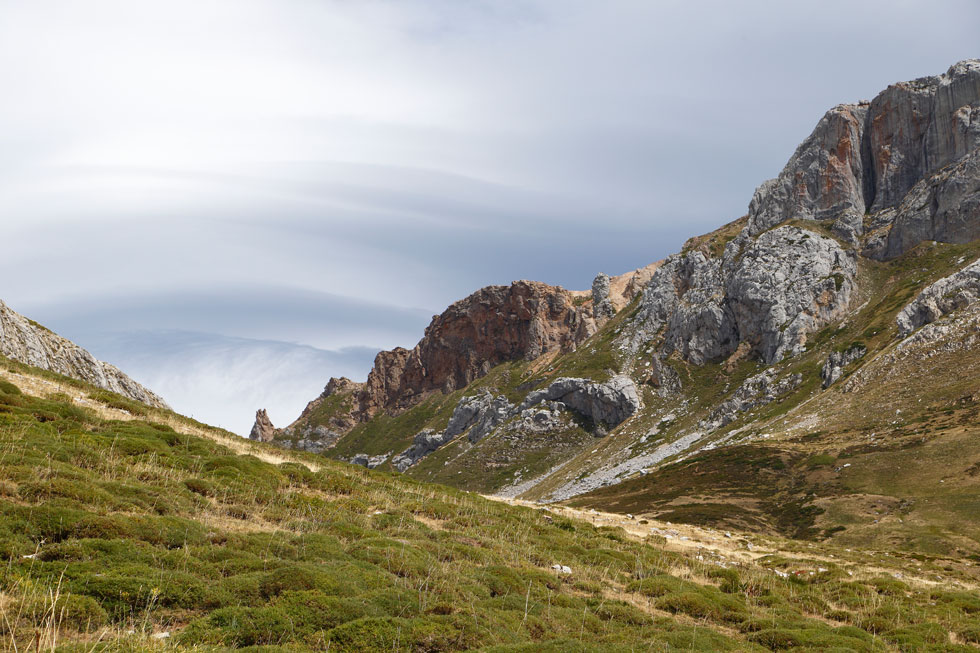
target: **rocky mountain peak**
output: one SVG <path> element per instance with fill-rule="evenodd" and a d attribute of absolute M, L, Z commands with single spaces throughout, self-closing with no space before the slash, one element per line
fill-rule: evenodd
<path fill-rule="evenodd" d="M 750 202 L 748 232 L 757 235 L 788 219 L 823 220 L 837 217 L 847 211 L 872 214 L 897 208 L 910 191 L 928 177 L 976 152 L 980 139 L 980 60 L 967 60 L 955 64 L 944 74 L 891 85 L 869 102 L 839 105 L 825 114 L 807 139 L 803 141 L 778 177 L 761 184 Z M 940 226 L 932 233 L 923 233 L 918 241 L 930 239 L 964 242 L 978 236 L 973 230 L 963 233 Z M 907 249 L 908 242 L 879 243 L 866 252 L 876 258 L 893 258 Z"/>

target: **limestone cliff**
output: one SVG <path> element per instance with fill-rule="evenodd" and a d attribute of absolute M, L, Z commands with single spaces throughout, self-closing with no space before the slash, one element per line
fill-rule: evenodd
<path fill-rule="evenodd" d="M 980 237 L 980 190 L 976 152 L 980 142 L 980 60 L 968 60 L 953 65 L 945 74 L 894 84 L 868 102 L 839 105 L 825 114 L 809 137 L 804 140 L 778 177 L 761 185 L 750 203 L 748 233 L 755 236 L 789 219 L 818 220 L 837 219 L 849 213 L 859 216 L 854 226 L 860 236 L 865 224 L 880 233 L 865 246 L 864 255 L 878 259 L 894 258 L 923 240 L 963 243 Z M 904 202 L 914 188 L 916 201 Z"/>
<path fill-rule="evenodd" d="M 96 386 L 119 394 L 151 406 L 168 408 L 163 399 L 138 383 L 112 365 L 98 360 L 84 349 L 9 308 L 4 302 L 0 301 L 0 354 L 19 362 L 91 383 Z"/>

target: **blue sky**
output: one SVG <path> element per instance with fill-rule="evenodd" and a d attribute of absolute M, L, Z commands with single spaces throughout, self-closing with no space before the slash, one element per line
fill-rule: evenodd
<path fill-rule="evenodd" d="M 755 186 L 778 171 L 825 110 L 840 102 L 868 99 L 889 83 L 942 72 L 956 60 L 979 56 L 980 5 L 974 2 L 653 2 L 646 0 L 398 0 L 91 2 L 0 2 L 0 222 L 8 245 L 0 265 L 0 296 L 14 308 L 75 340 L 164 395 L 180 411 L 244 434 L 260 406 L 283 426 L 336 374 L 363 379 L 378 348 L 413 345 L 434 313 L 483 285 L 528 278 L 584 289 L 599 270 L 616 275 L 677 251 L 686 238 L 743 215 Z"/>

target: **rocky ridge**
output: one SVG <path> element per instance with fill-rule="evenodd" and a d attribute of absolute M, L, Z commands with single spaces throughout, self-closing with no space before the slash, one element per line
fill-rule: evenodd
<path fill-rule="evenodd" d="M 874 361 L 900 336 L 976 301 L 980 291 L 973 265 L 950 274 L 950 260 L 939 260 L 929 252 L 964 251 L 976 258 L 976 249 L 943 249 L 942 243 L 967 244 L 980 237 L 980 61 L 964 61 L 940 75 L 893 85 L 871 101 L 840 105 L 827 113 L 774 180 L 763 183 L 752 198 L 747 215 L 709 234 L 687 240 L 682 251 L 628 278 L 596 275 L 590 291 L 569 292 L 544 286 L 537 294 L 528 282 L 482 290 L 435 319 L 416 349 L 382 353 L 366 385 L 334 380 L 308 412 L 311 416 L 330 402 L 338 404 L 316 428 L 336 425 L 340 434 L 384 411 L 397 424 L 399 415 L 413 416 L 412 441 L 386 427 L 384 444 L 356 457 L 365 464 L 384 464 L 380 450 L 403 451 L 389 460 L 408 473 L 470 488 L 466 474 L 488 474 L 493 457 L 493 476 L 531 498 L 558 500 L 613 484 L 666 463 L 718 448 L 766 439 L 771 435 L 748 425 L 785 409 L 768 404 L 793 403 L 823 393 L 847 393 Z M 517 318 L 513 296 L 556 297 L 542 324 L 557 337 L 538 347 L 533 317 Z M 531 435 L 558 432 L 572 443 L 558 457 L 534 448 Z M 492 381 L 463 397 L 427 402 L 424 412 L 411 412 L 423 399 L 459 390 L 496 369 Z M 457 446 L 443 476 L 422 459 L 450 442 Z M 568 415 L 591 418 L 596 434 L 609 433 L 601 442 L 580 431 L 566 430 Z M 909 289 L 940 270 L 944 276 L 909 303 Z M 502 333 L 503 348 L 480 338 L 492 334 Z M 506 361 L 524 361 L 524 365 L 494 368 Z M 542 315 L 541 301 L 537 305 L 524 316 Z M 931 270 L 907 257 L 931 261 Z"/>
<path fill-rule="evenodd" d="M 91 383 L 97 386 L 154 407 L 169 408 L 163 399 L 132 379 L 114 366 L 97 359 L 84 349 L 9 308 L 4 302 L 0 301 L 0 354 L 22 363 Z"/>
<path fill-rule="evenodd" d="M 446 394 L 465 387 L 502 362 L 535 359 L 546 353 L 571 351 L 596 331 L 591 307 L 575 301 L 573 294 L 563 288 L 532 281 L 516 281 L 508 286 L 488 286 L 457 302 L 432 320 L 423 337 L 413 349 L 397 348 L 379 353 L 365 383 L 356 383 L 346 379 L 331 379 L 320 397 L 312 402 L 293 426 L 294 430 L 304 428 L 304 419 L 326 398 L 344 395 L 351 397 L 349 410 L 333 414 L 331 429 L 342 433 L 381 412 L 397 414 L 415 405 L 434 392 Z"/>
<path fill-rule="evenodd" d="M 456 405 L 445 430 L 441 432 L 426 428 L 415 435 L 411 447 L 391 458 L 392 465 L 399 471 L 404 471 L 455 438 L 465 434 L 470 444 L 476 444 L 499 429 L 507 427 L 516 433 L 543 432 L 556 429 L 564 425 L 563 415 L 570 411 L 593 423 L 595 435 L 605 435 L 605 428 L 613 428 L 633 415 L 641 406 L 636 385 L 626 376 L 618 376 L 603 384 L 579 378 L 559 378 L 544 389 L 529 393 L 520 405 L 515 406 L 502 396 L 495 396 L 488 391 L 460 399 Z M 365 466 L 374 461 L 365 454 L 357 454 L 350 461 Z"/>
<path fill-rule="evenodd" d="M 778 177 L 761 185 L 750 203 L 748 233 L 755 236 L 789 219 L 818 220 L 837 219 L 842 213 L 874 214 L 898 207 L 917 185 L 931 186 L 928 178 L 976 151 L 980 140 L 980 60 L 968 60 L 955 64 L 944 74 L 891 85 L 871 101 L 839 105 L 825 114 L 809 137 L 803 141 Z M 912 245 L 926 239 L 963 243 L 980 235 L 974 206 L 947 195 L 960 192 L 976 193 L 976 182 L 972 163 L 934 190 L 934 198 L 945 197 L 960 218 L 952 229 L 946 220 L 937 221 L 927 229 L 911 229 L 910 206 L 888 217 L 894 229 L 865 249 L 866 256 L 882 259 L 898 256 Z M 926 212 L 933 217 L 941 213 L 939 201 Z"/>

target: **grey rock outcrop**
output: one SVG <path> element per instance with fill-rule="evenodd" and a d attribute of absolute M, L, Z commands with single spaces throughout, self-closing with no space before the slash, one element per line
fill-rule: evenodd
<path fill-rule="evenodd" d="M 364 453 L 354 455 L 350 460 L 351 464 L 362 466 L 371 469 L 378 467 L 386 462 L 391 454 L 384 454 L 372 456 Z"/>
<path fill-rule="evenodd" d="M 807 139 L 803 141 L 777 178 L 763 183 L 756 191 L 750 203 L 748 231 L 754 236 L 790 218 L 821 220 L 835 217 L 844 210 L 855 209 L 864 214 L 866 193 L 864 168 L 866 163 L 861 153 L 864 128 L 868 115 L 869 103 L 839 105 L 825 114 Z"/>
<path fill-rule="evenodd" d="M 556 380 L 545 389 L 529 393 L 517 410 L 523 411 L 545 401 L 556 401 L 606 427 L 614 427 L 633 415 L 640 407 L 639 396 L 634 382 L 628 377 L 619 375 L 604 383 L 597 383 L 587 379 L 562 377 Z"/>
<path fill-rule="evenodd" d="M 462 398 L 457 404 L 446 430 L 446 434 L 450 439 L 469 430 L 468 437 L 471 443 L 476 443 L 491 432 L 500 424 L 514 414 L 514 406 L 503 396 L 495 397 L 487 390 L 477 395 Z"/>
<path fill-rule="evenodd" d="M 9 308 L 4 302 L 0 301 L 0 354 L 19 362 L 84 381 L 154 407 L 169 408 L 162 398 L 135 381 L 114 366 L 97 359 L 84 349 Z"/>
<path fill-rule="evenodd" d="M 901 337 L 905 337 L 921 326 L 928 324 L 953 311 L 964 307 L 980 299 L 980 258 L 957 272 L 935 282 L 924 289 L 912 302 L 902 309 L 896 319 Z"/>
<path fill-rule="evenodd" d="M 749 378 L 734 392 L 732 396 L 717 406 L 705 421 L 699 424 L 699 428 L 708 431 L 727 425 L 736 419 L 739 413 L 743 413 L 770 403 L 799 386 L 802 381 L 802 374 L 794 374 L 779 379 L 774 369 L 768 369 Z"/>
<path fill-rule="evenodd" d="M 256 411 L 256 418 L 249 435 L 249 439 L 264 442 L 269 442 L 273 440 L 275 436 L 275 429 L 264 408 Z"/>
<path fill-rule="evenodd" d="M 607 320 L 615 315 L 616 310 L 610 297 L 610 277 L 604 273 L 599 273 L 594 279 L 592 285 L 593 311 L 593 316 L 597 322 Z"/>
<path fill-rule="evenodd" d="M 843 317 L 852 295 L 857 267 L 855 253 L 843 250 L 836 241 L 795 227 L 784 226 L 770 231 L 757 238 L 734 264 L 726 280 L 725 291 L 737 330 L 739 342 L 749 342 L 769 365 L 776 362 L 786 353 L 796 355 L 804 349 L 808 335 L 830 322 Z"/>
<path fill-rule="evenodd" d="M 513 430 L 525 433 L 538 433 L 551 431 L 561 428 L 565 425 L 566 411 L 567 407 L 561 402 L 546 401 L 533 407 L 524 409 L 520 411 L 513 425 Z"/>
<path fill-rule="evenodd" d="M 869 102 L 840 105 L 826 113 L 809 136 L 798 148 L 778 177 L 759 186 L 750 204 L 747 231 L 753 237 L 788 219 L 824 220 L 837 218 L 841 213 L 874 214 L 898 207 L 918 184 L 924 184 L 903 209 L 887 216 L 888 235 L 875 237 L 865 254 L 880 259 L 894 258 L 921 241 L 965 242 L 980 235 L 976 219 L 977 192 L 975 163 L 965 166 L 971 170 L 944 171 L 949 165 L 960 161 L 980 148 L 980 60 L 968 60 L 953 65 L 945 74 L 894 84 Z M 851 222 L 847 231 L 854 232 L 857 225 Z M 938 179 L 929 179 L 942 171 Z"/>
<path fill-rule="evenodd" d="M 412 445 L 407 449 L 391 459 L 391 463 L 398 471 L 403 472 L 423 458 L 450 441 L 453 437 L 444 432 L 436 432 L 430 429 L 425 429 L 414 436 Z"/>
<path fill-rule="evenodd" d="M 864 356 L 867 351 L 866 347 L 862 345 L 855 345 L 842 352 L 831 352 L 821 370 L 822 387 L 827 388 L 839 380 L 843 374 L 844 370 L 848 365 Z"/>
<path fill-rule="evenodd" d="M 855 253 L 845 250 L 834 240 L 796 227 L 784 226 L 769 231 L 754 239 L 743 235 L 728 245 L 722 259 L 712 259 L 697 251 L 671 257 L 654 274 L 644 293 L 636 328 L 630 337 L 633 350 L 663 333 L 663 355 L 675 352 L 697 364 L 730 356 L 743 341 L 766 362 L 772 364 L 788 353 L 797 354 L 805 347 L 807 336 L 825 324 L 842 316 L 850 301 L 857 269 Z"/>

